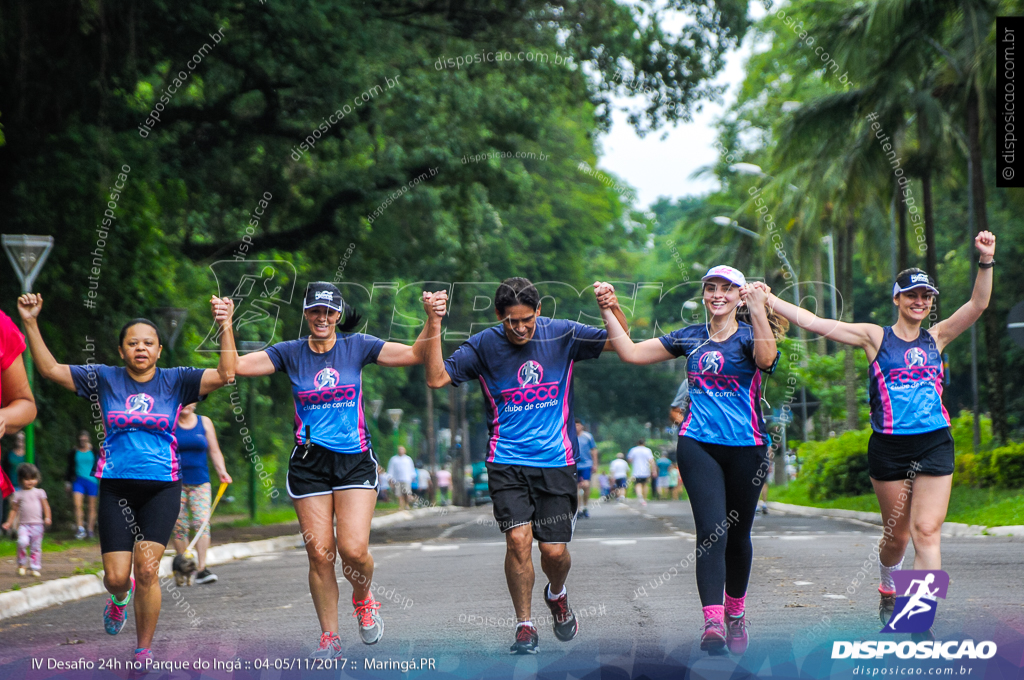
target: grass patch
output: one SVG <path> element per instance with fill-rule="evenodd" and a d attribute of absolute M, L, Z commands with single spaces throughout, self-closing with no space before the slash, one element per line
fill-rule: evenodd
<path fill-rule="evenodd" d="M 52 539 L 48 536 L 44 536 L 42 547 L 43 553 L 51 553 L 62 552 L 75 547 L 82 547 L 100 544 L 96 538 L 79 541 L 74 539 L 64 540 L 57 538 Z M 0 538 L 0 557 L 11 557 L 17 555 L 17 541 L 14 539 Z"/>
<path fill-rule="evenodd" d="M 255 521 L 249 518 L 238 519 L 230 522 L 212 522 L 212 528 L 221 527 L 237 527 L 241 528 L 294 522 L 297 521 L 297 516 L 293 507 L 281 507 L 264 510 L 258 510 Z"/>
<path fill-rule="evenodd" d="M 988 526 L 1024 525 L 1024 489 L 980 489 L 968 487 L 953 486 L 946 521 Z M 812 502 L 808 494 L 807 482 L 798 480 L 783 487 L 770 487 L 769 500 L 797 505 L 874 512 L 880 512 L 875 494 L 842 497 L 826 501 Z"/>

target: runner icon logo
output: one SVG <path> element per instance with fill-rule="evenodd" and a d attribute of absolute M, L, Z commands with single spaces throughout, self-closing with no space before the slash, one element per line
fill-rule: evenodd
<path fill-rule="evenodd" d="M 150 395 L 143 393 L 138 393 L 129 396 L 126 401 L 126 413 L 138 413 L 149 414 L 154 405 L 154 400 Z"/>
<path fill-rule="evenodd" d="M 341 375 L 334 368 L 325 368 L 316 374 L 314 381 L 315 388 L 318 390 L 322 390 L 326 388 L 333 388 L 337 386 Z"/>
<path fill-rule="evenodd" d="M 708 351 L 701 356 L 698 362 L 699 371 L 707 373 L 720 373 L 724 364 L 724 358 L 721 352 L 715 351 Z"/>
<path fill-rule="evenodd" d="M 925 352 L 920 347 L 911 347 L 905 354 L 905 362 L 908 367 L 916 367 L 925 366 L 926 360 Z"/>
<path fill-rule="evenodd" d="M 943 570 L 903 570 L 893 572 L 892 576 L 896 586 L 896 592 L 903 592 L 902 596 L 897 597 L 892 616 L 881 632 L 886 633 L 918 633 L 928 631 L 934 623 L 938 597 L 945 599 L 949 583 L 949 575 Z"/>
<path fill-rule="evenodd" d="M 539 363 L 533 360 L 529 360 L 521 365 L 517 375 L 518 381 L 521 387 L 532 385 L 536 385 L 540 383 L 543 376 L 543 368 Z"/>

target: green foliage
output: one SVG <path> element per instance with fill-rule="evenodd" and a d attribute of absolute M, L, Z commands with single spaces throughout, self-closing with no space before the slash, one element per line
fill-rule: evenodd
<path fill-rule="evenodd" d="M 798 454 L 803 461 L 800 476 L 807 484 L 809 497 L 815 501 L 832 499 L 842 496 L 854 496 L 871 492 L 872 488 L 868 471 L 867 446 L 871 431 L 869 427 L 865 429 L 845 432 L 837 437 L 820 442 L 808 442 L 798 446 Z"/>
<path fill-rule="evenodd" d="M 982 487 L 995 487 L 1009 489 L 1024 488 L 1024 443 L 1014 443 L 977 454 L 969 453 L 957 457 L 955 483 L 963 486 Z"/>
<path fill-rule="evenodd" d="M 951 431 L 954 441 L 955 450 L 958 456 L 973 452 L 973 416 L 970 411 L 962 410 L 957 417 L 951 419 Z M 991 419 L 983 414 L 980 418 L 980 449 L 984 450 L 990 447 L 993 439 Z"/>

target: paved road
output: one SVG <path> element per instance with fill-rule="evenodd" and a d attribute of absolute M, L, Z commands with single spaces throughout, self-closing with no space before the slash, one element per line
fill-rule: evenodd
<path fill-rule="evenodd" d="M 376 596 L 384 602 L 385 638 L 374 648 L 356 643 L 355 621 L 343 613 L 342 636 L 348 646 L 348 668 L 331 676 L 349 677 L 580 678 L 601 668 L 600 677 L 680 677 L 684 666 L 694 678 L 725 678 L 757 675 L 829 677 L 831 640 L 878 639 L 876 568 L 872 562 L 866 581 L 856 579 L 858 570 L 869 557 L 879 529 L 855 522 L 774 514 L 756 519 L 754 534 L 755 557 L 747 605 L 754 643 L 743 658 L 709 658 L 697 648 L 702 619 L 689 555 L 696 548 L 688 503 L 654 502 L 644 508 L 614 503 L 596 505 L 590 519 L 579 519 L 571 549 L 570 602 L 581 617 L 581 635 L 569 644 L 556 641 L 548 626 L 540 626 L 542 652 L 535 657 L 509 657 L 513 614 L 503 577 L 504 544 L 487 507 L 422 518 L 374 532 L 372 550 L 376 563 Z M 182 589 L 183 599 L 202 619 L 197 627 L 167 593 L 153 649 L 161 660 L 241 660 L 241 673 L 206 671 L 203 677 L 276 679 L 301 675 L 273 670 L 309 653 L 319 634 L 306 579 L 305 552 L 293 550 L 218 566 L 219 583 Z M 996 639 L 1011 656 L 1024 647 L 1023 540 L 997 537 L 955 538 L 944 538 L 944 567 L 953 575 L 949 599 L 941 603 L 936 632 L 940 639 Z M 93 597 L 0 623 L 0 678 L 113 677 L 102 673 L 66 674 L 31 670 L 31 660 L 128 659 L 134 643 L 133 615 L 119 637 L 107 637 L 101 626 L 102 598 Z M 403 674 L 397 669 L 368 670 L 366 659 L 401 661 L 433 659 L 433 670 Z M 173 671 L 160 677 L 199 677 L 199 671 Z M 535 605 L 542 608 L 542 575 L 535 586 Z M 270 672 L 245 672 L 266 658 Z"/>

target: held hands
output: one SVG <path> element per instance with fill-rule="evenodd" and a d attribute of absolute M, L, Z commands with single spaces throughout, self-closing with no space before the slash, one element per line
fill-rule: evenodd
<path fill-rule="evenodd" d="M 745 303 L 748 309 L 752 311 L 756 309 L 763 309 L 770 293 L 770 288 L 762 282 L 752 282 L 741 287 L 739 292 L 741 300 Z"/>
<path fill-rule="evenodd" d="M 235 303 L 233 299 L 229 297 L 225 297 L 221 298 L 216 296 L 211 296 L 211 308 L 215 321 L 223 325 L 225 324 L 230 325 Z"/>
<path fill-rule="evenodd" d="M 20 317 L 26 322 L 33 321 L 38 317 L 43 305 L 43 298 L 41 294 L 33 293 L 25 293 L 18 298 L 18 309 Z"/>
<path fill-rule="evenodd" d="M 598 304 L 601 309 L 614 309 L 618 307 L 617 297 L 614 292 L 614 288 L 609 282 L 594 282 L 593 287 Z"/>
<path fill-rule="evenodd" d="M 447 309 L 447 303 L 448 295 L 447 290 L 441 290 L 433 293 L 423 291 L 422 297 L 423 307 L 428 316 L 428 320 L 437 319 L 439 320 L 445 316 Z"/>
<path fill-rule="evenodd" d="M 994 257 L 996 238 L 992 232 L 988 231 L 980 231 L 975 238 L 975 244 L 980 256 L 980 261 L 986 263 L 991 261 Z"/>

